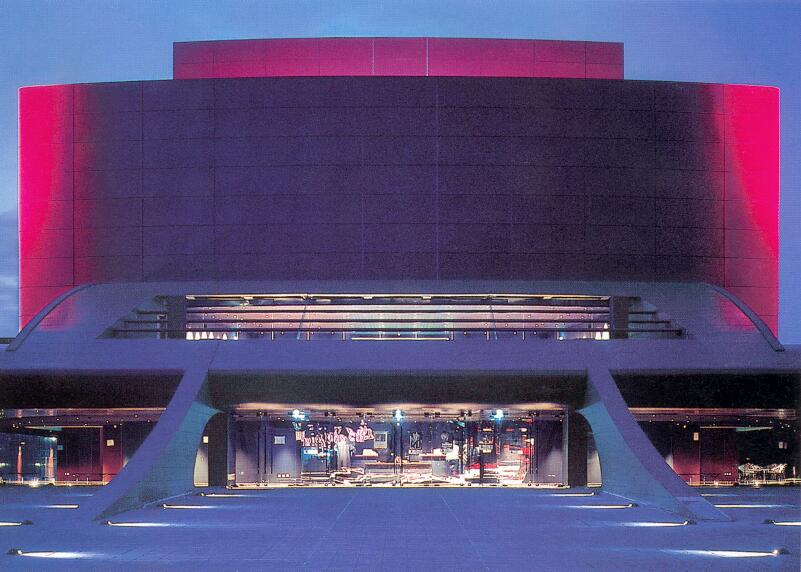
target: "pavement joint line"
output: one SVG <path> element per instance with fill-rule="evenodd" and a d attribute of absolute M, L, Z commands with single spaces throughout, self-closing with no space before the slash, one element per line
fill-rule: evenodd
<path fill-rule="evenodd" d="M 440 491 L 438 495 L 451 515 L 457 523 L 462 532 L 467 539 L 472 549 L 476 554 L 484 569 L 488 571 L 491 570 L 483 558 L 481 551 L 477 549 L 466 529 L 456 513 L 448 503 Z"/>
<path fill-rule="evenodd" d="M 309 567 L 309 562 L 316 551 L 318 551 L 319 547 L 335 527 L 338 522 L 356 497 L 360 489 L 355 489 L 353 494 L 351 494 L 350 498 L 343 508 L 339 512 L 334 520 L 317 541 L 309 552 L 307 557 L 303 560 L 302 567 Z"/>

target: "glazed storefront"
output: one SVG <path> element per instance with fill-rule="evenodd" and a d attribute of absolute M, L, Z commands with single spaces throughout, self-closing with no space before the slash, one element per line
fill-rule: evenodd
<path fill-rule="evenodd" d="M 378 412 L 297 409 L 283 413 L 234 414 L 229 419 L 228 476 L 229 484 L 240 486 L 257 485 L 454 485 L 558 485 L 562 483 L 563 439 L 561 410 L 519 411 L 508 409 L 468 409 L 427 411 L 397 408 Z"/>

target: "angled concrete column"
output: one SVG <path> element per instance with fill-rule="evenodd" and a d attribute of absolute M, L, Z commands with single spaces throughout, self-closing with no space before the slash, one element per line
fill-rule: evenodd
<path fill-rule="evenodd" d="M 609 371 L 601 367 L 588 370 L 587 392 L 584 405 L 579 411 L 587 420 L 593 432 L 601 464 L 602 486 L 604 490 L 630 499 L 638 503 L 670 511 L 688 518 L 708 520 L 730 520 L 725 515 L 683 482 L 666 463 L 643 432 L 630 412 Z"/>
<path fill-rule="evenodd" d="M 86 502 L 82 504 L 79 513 L 82 517 L 92 519 L 105 518 L 120 512 L 141 507 L 149 503 L 192 491 L 194 467 L 197 449 L 208 421 L 218 410 L 207 405 L 206 369 L 196 369 L 185 373 L 176 391 L 156 425 L 126 466 L 109 484 L 102 488 Z"/>

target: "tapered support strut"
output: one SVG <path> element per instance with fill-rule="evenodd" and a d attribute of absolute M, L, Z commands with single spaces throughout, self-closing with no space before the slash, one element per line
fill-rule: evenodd
<path fill-rule="evenodd" d="M 603 489 L 607 491 L 633 500 L 641 504 L 660 508 L 692 519 L 713 520 L 729 520 L 729 518 L 682 481 L 667 464 L 644 433 L 629 410 L 610 372 L 603 367 L 588 370 L 587 387 L 584 406 L 577 411 L 586 418 L 591 427 L 600 459 Z"/>
<path fill-rule="evenodd" d="M 117 513 L 138 508 L 152 502 L 186 493 L 194 487 L 193 478 L 197 449 L 208 421 L 218 410 L 208 405 L 206 381 L 207 373 L 204 368 L 185 372 L 176 391 L 156 425 L 123 470 L 107 485 L 102 488 L 80 507 L 80 513 L 84 518 L 95 519 L 105 518 Z"/>

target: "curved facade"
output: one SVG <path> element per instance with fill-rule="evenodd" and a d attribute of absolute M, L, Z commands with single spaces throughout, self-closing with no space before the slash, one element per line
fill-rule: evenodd
<path fill-rule="evenodd" d="M 0 430 L 42 432 L 52 462 L 38 480 L 71 481 L 79 474 L 108 485 L 80 507 L 93 520 L 183 493 L 204 479 L 210 485 L 344 483 L 569 485 L 601 481 L 606 491 L 692 518 L 719 520 L 728 518 L 685 484 L 745 482 L 738 465 L 761 446 L 751 430 L 770 418 L 773 447 L 756 461 L 766 466 L 797 464 L 797 427 L 798 351 L 783 348 L 767 328 L 776 328 L 778 231 L 778 90 L 770 87 L 622 80 L 621 44 L 503 40 L 361 38 L 176 43 L 175 80 L 31 87 L 20 90 L 20 302 L 22 330 L 0 358 Z M 21 460 L 13 476 L 26 481 Z"/>
<path fill-rule="evenodd" d="M 704 281 L 725 287 L 749 304 L 775 331 L 777 311 L 778 192 L 778 89 L 762 87 L 662 82 L 526 78 L 325 77 L 161 81 L 23 88 L 20 93 L 20 151 L 21 323 L 25 323 L 53 297 L 75 285 L 98 282 L 204 279 L 558 279 Z"/>

